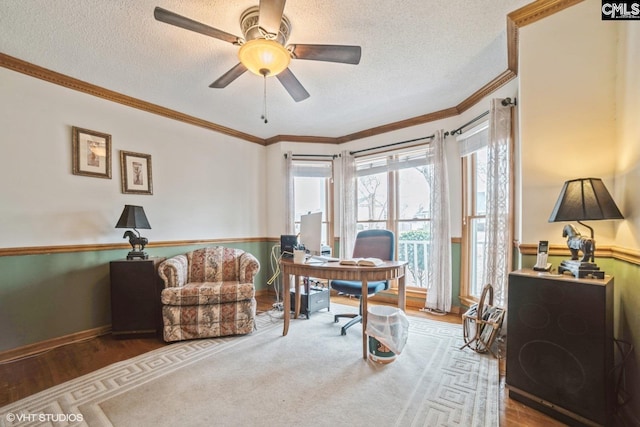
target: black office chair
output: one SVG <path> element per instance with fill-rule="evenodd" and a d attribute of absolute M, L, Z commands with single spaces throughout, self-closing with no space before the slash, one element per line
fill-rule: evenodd
<path fill-rule="evenodd" d="M 353 258 L 360 258 L 373 257 L 388 261 L 394 259 L 395 253 L 395 240 L 394 233 L 388 230 L 371 229 L 359 232 L 356 238 L 353 254 Z M 338 292 L 349 295 L 358 296 L 360 300 L 359 309 L 359 314 L 338 314 L 334 316 L 334 321 L 338 322 L 340 317 L 346 317 L 353 319 L 343 326 L 341 330 L 341 335 L 346 335 L 346 330 L 353 325 L 362 322 L 363 299 L 362 292 L 362 283 L 357 281 L 336 280 L 332 280 L 329 285 Z M 378 281 L 376 282 L 368 282 L 368 293 L 365 298 L 376 293 L 389 288 L 389 281 Z"/>

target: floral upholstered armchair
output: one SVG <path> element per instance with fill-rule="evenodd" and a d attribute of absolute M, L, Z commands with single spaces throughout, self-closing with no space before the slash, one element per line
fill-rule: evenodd
<path fill-rule="evenodd" d="M 165 285 L 161 295 L 164 341 L 169 342 L 189 339 L 213 337 L 251 333 L 255 327 L 254 320 L 256 309 L 254 278 L 260 268 L 259 262 L 252 254 L 238 249 L 216 246 L 196 250 L 167 259 L 159 265 L 158 272 Z"/>

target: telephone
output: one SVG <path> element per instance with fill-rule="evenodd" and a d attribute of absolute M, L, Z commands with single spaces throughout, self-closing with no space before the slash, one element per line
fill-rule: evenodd
<path fill-rule="evenodd" d="M 537 259 L 535 266 L 532 268 L 536 271 L 543 271 L 548 272 L 551 268 L 551 264 L 547 262 L 548 256 L 548 241 L 539 241 Z"/>

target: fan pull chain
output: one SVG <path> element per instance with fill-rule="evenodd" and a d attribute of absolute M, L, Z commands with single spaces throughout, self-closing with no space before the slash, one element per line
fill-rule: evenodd
<path fill-rule="evenodd" d="M 266 124 L 268 123 L 267 114 L 267 100 L 266 102 L 267 94 L 267 72 L 263 73 L 264 86 L 263 97 L 263 113 L 260 119 L 264 120 L 265 125 Z"/>

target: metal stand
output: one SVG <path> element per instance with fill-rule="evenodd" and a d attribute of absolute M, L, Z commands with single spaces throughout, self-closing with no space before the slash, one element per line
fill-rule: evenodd
<path fill-rule="evenodd" d="M 472 305 L 468 311 L 463 314 L 463 331 L 465 344 L 460 349 L 468 347 L 479 353 L 490 352 L 494 357 L 499 358 L 492 350 L 491 347 L 497 336 L 503 322 L 505 311 L 501 308 L 493 306 L 493 288 L 490 284 L 486 284 L 483 290 L 479 303 Z M 488 294 L 488 302 L 486 300 Z"/>

